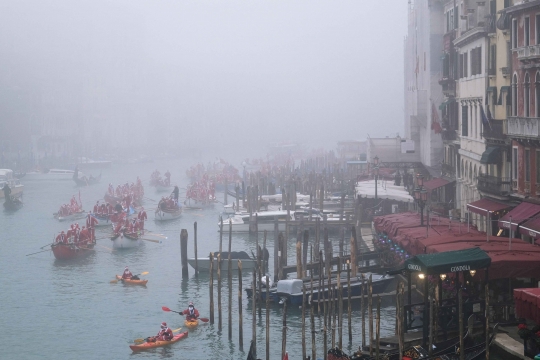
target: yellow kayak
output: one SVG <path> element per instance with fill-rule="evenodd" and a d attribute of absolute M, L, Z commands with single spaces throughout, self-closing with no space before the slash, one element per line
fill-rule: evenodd
<path fill-rule="evenodd" d="M 198 326 L 199 322 L 199 320 L 198 319 L 194 319 L 188 320 L 186 319 L 184 323 L 186 327 L 190 328 L 194 328 Z"/>

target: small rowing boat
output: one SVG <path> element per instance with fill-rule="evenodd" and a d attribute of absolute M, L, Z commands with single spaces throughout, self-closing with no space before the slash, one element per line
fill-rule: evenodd
<path fill-rule="evenodd" d="M 175 208 L 158 208 L 155 213 L 155 220 L 160 221 L 172 220 L 180 217 L 182 213 L 182 207 L 177 205 Z"/>
<path fill-rule="evenodd" d="M 81 219 L 86 217 L 86 212 L 83 210 L 66 215 L 60 215 L 57 213 L 55 214 L 55 218 L 56 218 L 60 221 L 71 221 Z"/>
<path fill-rule="evenodd" d="M 116 279 L 120 280 L 121 281 L 125 284 L 130 285 L 137 285 L 146 286 L 148 280 L 143 280 L 139 279 L 139 280 L 126 279 L 122 279 L 122 276 L 118 275 L 116 275 Z"/>
<path fill-rule="evenodd" d="M 148 349 L 166 346 L 174 343 L 188 336 L 188 332 L 187 331 L 172 337 L 174 338 L 170 341 L 162 341 L 158 340 L 154 342 L 145 342 L 141 344 L 138 344 L 130 345 L 131 350 L 135 352 L 138 351 L 143 351 Z"/>
<path fill-rule="evenodd" d="M 120 234 L 115 234 L 111 239 L 113 243 L 113 249 L 125 249 L 134 248 L 140 246 L 142 242 L 140 237 L 138 233 L 132 233 L 124 232 Z"/>
<path fill-rule="evenodd" d="M 87 244 L 87 243 L 79 245 L 75 244 L 55 243 L 51 245 L 51 249 L 56 259 L 61 260 L 69 260 L 84 257 L 94 253 L 94 244 L 92 243 Z"/>

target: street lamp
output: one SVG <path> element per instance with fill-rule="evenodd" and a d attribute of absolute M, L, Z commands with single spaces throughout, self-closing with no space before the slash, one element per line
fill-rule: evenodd
<path fill-rule="evenodd" d="M 414 191 L 415 199 L 420 209 L 421 221 L 421 226 L 423 226 L 423 210 L 427 201 L 427 190 L 424 188 L 423 175 L 419 174 L 417 176 L 417 186 L 415 190 Z"/>
<path fill-rule="evenodd" d="M 379 167 L 379 160 L 378 156 L 375 156 L 374 158 L 374 162 L 375 168 L 374 166 L 375 174 L 375 200 L 377 200 L 378 196 L 378 185 Z"/>

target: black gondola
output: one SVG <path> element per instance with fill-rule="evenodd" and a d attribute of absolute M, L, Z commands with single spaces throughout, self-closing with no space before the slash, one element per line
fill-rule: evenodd
<path fill-rule="evenodd" d="M 96 177 L 91 176 L 89 177 L 84 176 L 81 178 L 78 177 L 78 168 L 75 168 L 74 174 L 73 175 L 73 179 L 75 182 L 77 186 L 84 186 L 93 185 L 99 183 L 101 179 L 101 173 Z"/>
<path fill-rule="evenodd" d="M 14 198 L 13 196 L 7 196 L 4 203 L 4 208 L 9 211 L 16 211 L 20 209 L 23 205 L 22 201 L 18 198 Z"/>

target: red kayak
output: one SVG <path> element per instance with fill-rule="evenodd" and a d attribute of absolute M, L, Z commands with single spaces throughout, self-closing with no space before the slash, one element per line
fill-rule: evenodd
<path fill-rule="evenodd" d="M 51 245 L 52 251 L 56 259 L 61 260 L 68 260 L 83 257 L 88 255 L 94 252 L 94 244 L 91 243 L 87 244 L 86 243 L 78 245 L 72 244 L 56 243 Z"/>
<path fill-rule="evenodd" d="M 153 348 L 165 346 L 172 344 L 188 336 L 188 331 L 175 335 L 171 341 L 159 341 L 159 340 L 155 342 L 145 342 L 141 344 L 130 345 L 131 350 L 135 352 L 138 351 L 142 351 Z"/>

